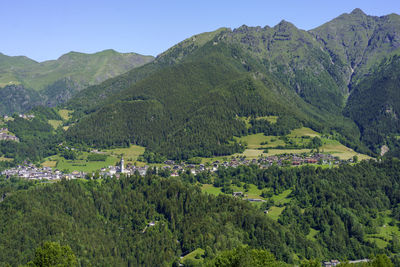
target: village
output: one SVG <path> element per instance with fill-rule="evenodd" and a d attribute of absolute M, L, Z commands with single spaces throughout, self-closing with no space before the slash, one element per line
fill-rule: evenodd
<path fill-rule="evenodd" d="M 19 142 L 19 138 L 9 133 L 8 129 L 6 128 L 0 128 L 0 141 L 14 141 Z"/>
<path fill-rule="evenodd" d="M 216 172 L 220 168 L 236 168 L 242 165 L 248 166 L 252 165 L 264 169 L 268 168 L 274 165 L 279 167 L 288 166 L 298 166 L 307 164 L 331 166 L 346 163 L 353 163 L 353 158 L 346 161 L 338 159 L 330 154 L 315 153 L 313 154 L 286 154 L 263 157 L 256 159 L 248 159 L 241 157 L 232 158 L 222 162 L 217 160 L 211 163 L 199 164 L 188 164 L 184 162 L 176 162 L 172 160 L 167 160 L 160 166 L 154 167 L 158 172 L 162 171 L 175 178 L 184 172 L 188 172 L 194 175 L 204 172 Z M 64 173 L 60 170 L 49 167 L 40 167 L 26 162 L 13 168 L 5 170 L 1 174 L 7 177 L 19 177 L 27 179 L 40 180 L 80 179 L 84 178 L 88 179 L 97 178 L 114 177 L 119 178 L 121 174 L 128 176 L 137 174 L 145 176 L 150 166 L 136 166 L 131 163 L 125 164 L 124 160 L 122 157 L 120 163 L 116 166 L 109 166 L 106 168 L 102 168 L 97 172 L 87 173 L 80 171 L 73 171 L 70 173 Z"/>

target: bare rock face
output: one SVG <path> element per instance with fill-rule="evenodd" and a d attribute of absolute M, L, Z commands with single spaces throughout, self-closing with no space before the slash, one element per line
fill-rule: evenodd
<path fill-rule="evenodd" d="M 381 148 L 381 152 L 380 155 L 383 156 L 385 155 L 383 154 L 386 154 L 389 150 L 388 146 L 387 145 L 383 145 Z"/>

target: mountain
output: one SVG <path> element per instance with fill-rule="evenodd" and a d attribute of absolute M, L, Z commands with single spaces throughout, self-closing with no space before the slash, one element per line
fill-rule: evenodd
<path fill-rule="evenodd" d="M 335 64 L 339 62 L 346 65 L 346 72 L 348 76 L 348 82 L 351 84 L 357 84 L 364 76 L 368 74 L 370 69 L 377 64 L 387 56 L 394 54 L 399 53 L 400 43 L 400 16 L 396 14 L 378 17 L 374 16 L 369 16 L 359 9 L 355 9 L 349 14 L 344 14 L 321 26 L 310 31 L 318 40 L 322 42 L 331 55 L 332 60 Z"/>
<path fill-rule="evenodd" d="M 361 130 L 363 142 L 368 145 L 370 149 L 378 153 L 381 149 L 381 146 L 390 142 L 393 136 L 396 141 L 400 131 L 400 123 L 399 119 L 400 113 L 400 56 L 393 56 L 383 61 L 373 72 L 354 87 L 353 91 L 348 100 L 345 110 L 345 114 L 354 120 Z"/>
<path fill-rule="evenodd" d="M 39 63 L 26 57 L 9 57 L 0 53 L 0 87 L 5 87 L 11 85 L 23 86 L 28 95 L 35 94 L 41 94 L 41 100 L 40 104 L 44 105 L 53 106 L 64 102 L 71 98 L 75 93 L 90 85 L 98 84 L 108 79 L 119 75 L 133 68 L 148 63 L 154 59 L 150 56 L 144 56 L 134 53 L 119 53 L 113 50 L 107 50 L 92 54 L 88 54 L 73 52 L 68 53 L 55 60 L 46 61 Z M 14 108 L 6 105 L 4 102 L 0 102 L 4 113 L 10 113 L 22 110 L 26 111 L 24 102 L 18 102 L 18 98 L 14 98 L 12 93 L 7 95 L 7 97 L 15 100 Z M 36 103 L 30 103 L 29 105 L 38 104 Z M 8 88 L 7 92 L 11 92 Z"/>
<path fill-rule="evenodd" d="M 284 20 L 273 27 L 249 27 L 245 25 L 233 30 L 226 28 L 193 36 L 167 50 L 150 63 L 100 84 L 83 90 L 69 102 L 69 106 L 76 110 L 76 118 L 80 118 L 77 124 L 66 133 L 70 141 L 103 146 L 121 145 L 129 143 L 135 143 L 146 146 L 153 151 L 177 158 L 233 152 L 241 149 L 231 140 L 234 135 L 247 134 L 245 127 L 238 118 L 247 116 L 260 117 L 268 115 L 279 115 L 282 119 L 277 126 L 288 129 L 287 119 L 326 133 L 338 133 L 342 142 L 360 151 L 377 153 L 376 147 L 383 145 L 386 140 L 379 139 L 373 144 L 367 141 L 365 127 L 351 115 L 352 106 L 362 94 L 355 90 L 358 84 L 372 83 L 368 79 L 386 57 L 396 55 L 400 50 L 400 16 L 393 14 L 380 17 L 368 16 L 359 9 L 355 9 L 349 14 L 345 14 L 313 30 L 305 31 Z M 144 129 L 158 129 L 151 133 Z M 379 90 L 375 84 L 371 91 Z"/>

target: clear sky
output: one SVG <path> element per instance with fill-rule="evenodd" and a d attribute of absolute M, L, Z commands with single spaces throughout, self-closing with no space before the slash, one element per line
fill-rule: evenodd
<path fill-rule="evenodd" d="M 164 51 L 173 45 L 195 34 L 207 31 L 212 31 L 220 27 L 236 28 L 244 24 L 251 26 L 274 26 L 283 19 L 293 23 L 299 28 L 308 30 L 318 26 L 344 13 L 349 13 L 355 8 L 361 8 L 366 14 L 380 16 L 392 13 L 400 14 L 400 0 L 250 0 L 239 1 L 233 0 L 175 0 L 164 1 L 144 0 L 140 1 L 130 0 L 0 0 L 0 52 L 7 55 L 25 55 L 38 61 L 55 59 L 65 53 L 72 51 L 91 53 L 111 48 L 121 52 L 135 52 L 148 55 L 156 55 Z"/>

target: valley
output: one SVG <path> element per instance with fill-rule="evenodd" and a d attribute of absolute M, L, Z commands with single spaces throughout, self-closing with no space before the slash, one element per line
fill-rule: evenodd
<path fill-rule="evenodd" d="M 358 8 L 310 30 L 302 30 L 284 19 L 274 26 L 240 26 L 233 29 L 225 27 L 191 36 L 154 57 L 106 50 L 92 54 L 69 52 L 54 60 L 38 62 L 23 56 L 7 56 L 0 53 L 0 220 L 0 266 L 43 266 L 33 263 L 42 252 L 50 248 L 67 251 L 71 266 L 319 266 L 328 266 L 341 262 L 346 266 L 400 266 L 400 16 L 396 14 L 377 16 L 368 15 Z"/>

